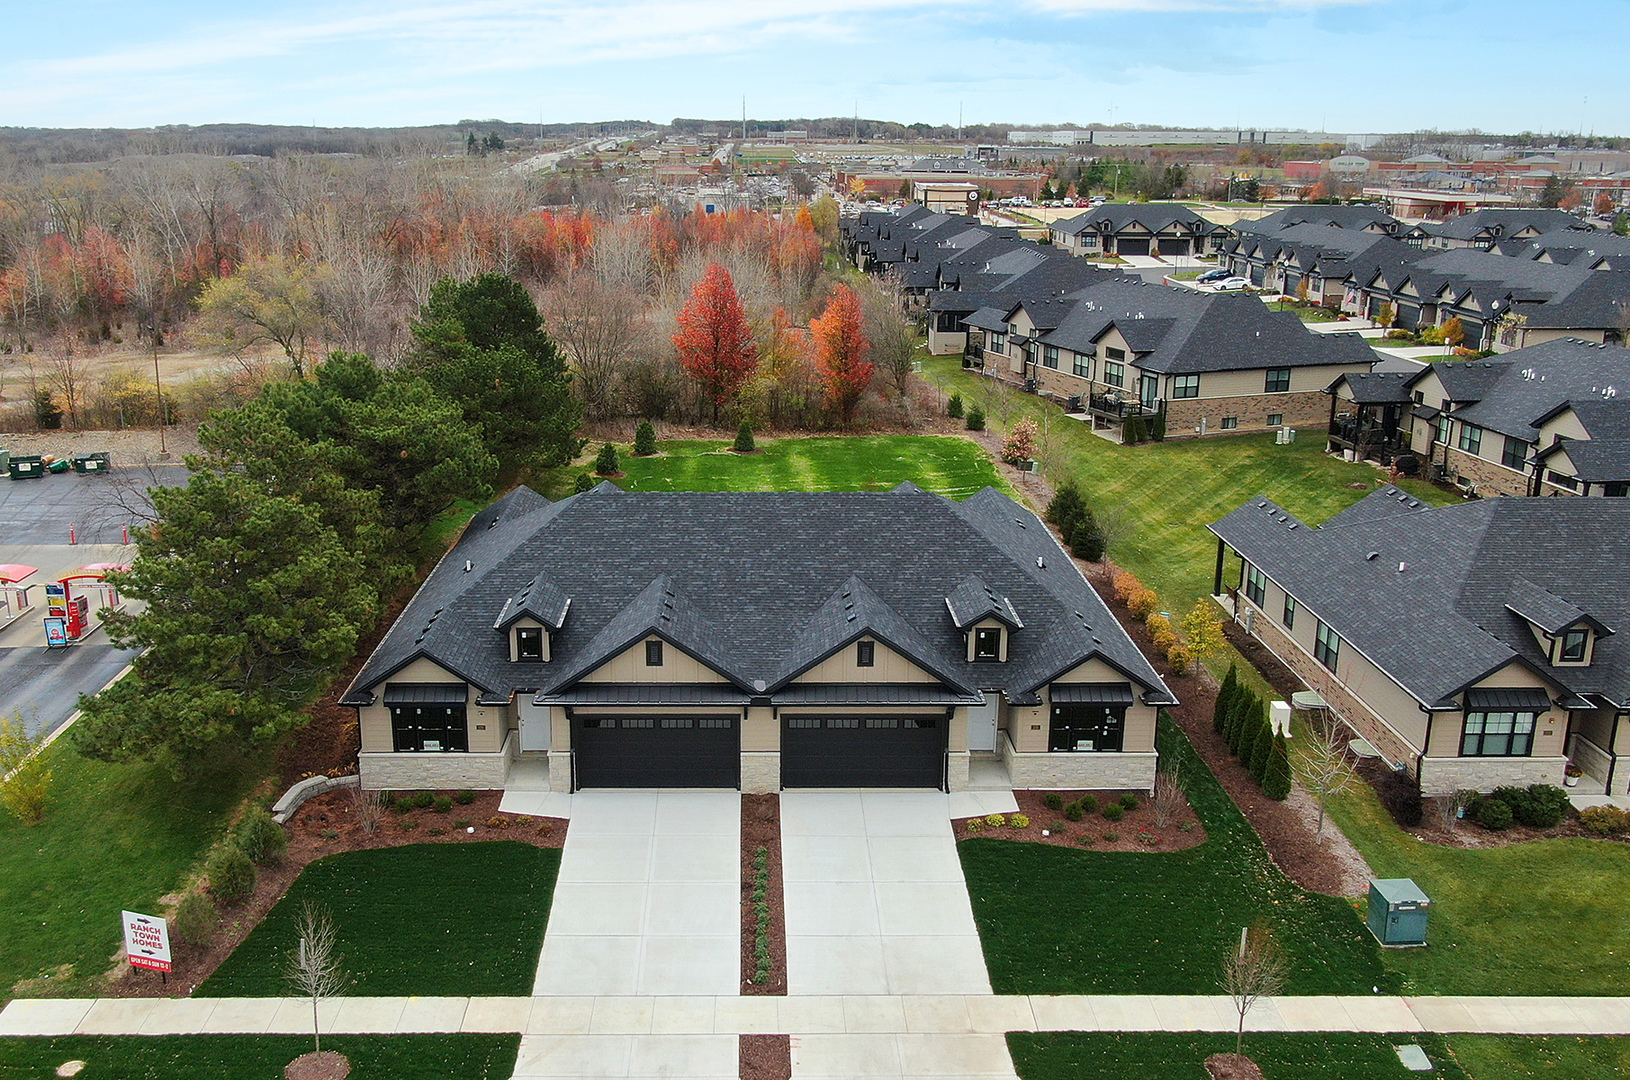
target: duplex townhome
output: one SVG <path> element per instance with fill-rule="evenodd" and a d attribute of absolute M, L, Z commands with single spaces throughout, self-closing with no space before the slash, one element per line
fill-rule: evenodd
<path fill-rule="evenodd" d="M 1630 774 L 1630 655 L 1617 632 L 1630 616 L 1630 594 L 1622 588 L 1623 568 L 1630 560 L 1630 500 L 1485 499 L 1432 509 L 1393 486 L 1376 491 L 1317 528 L 1264 497 L 1256 497 L 1209 527 L 1219 540 L 1214 591 L 1230 613 L 1386 759 L 1417 778 L 1425 795 L 1543 782 L 1560 785 L 1569 760 L 1585 771 L 1581 792 L 1625 794 Z M 1226 566 L 1229 549 L 1240 557 L 1234 573 Z"/>
<path fill-rule="evenodd" d="M 1288 295 L 1303 296 L 1311 302 L 1339 308 L 1346 294 L 1347 281 L 1355 275 L 1417 260 L 1420 253 L 1383 232 L 1334 228 L 1314 223 L 1302 223 L 1271 232 L 1246 231 L 1223 246 L 1222 261 L 1234 275 L 1247 278 L 1254 287 L 1273 289 Z"/>
<path fill-rule="evenodd" d="M 1074 255 L 1089 256 L 1147 256 L 1176 257 L 1201 255 L 1211 249 L 1213 236 L 1219 243 L 1229 235 L 1226 229 L 1207 220 L 1181 204 L 1168 203 L 1121 204 L 1106 203 L 1080 215 L 1056 221 L 1049 227 L 1053 245 Z"/>
<path fill-rule="evenodd" d="M 1593 270 L 1630 269 L 1630 238 L 1603 232 L 1585 233 L 1571 232 L 1545 234 L 1530 241 L 1499 245 L 1496 250 L 1515 258 L 1573 266 L 1580 265 Z"/>
<path fill-rule="evenodd" d="M 1430 476 L 1463 486 L 1468 493 L 1482 496 L 1560 494 L 1625 496 L 1630 467 L 1625 443 L 1630 434 L 1630 350 L 1573 339 L 1558 339 L 1484 360 L 1434 363 L 1415 375 L 1377 372 L 1342 376 L 1332 386 L 1330 441 L 1332 451 L 1353 450 L 1361 456 L 1411 453 L 1427 465 Z"/>
<path fill-rule="evenodd" d="M 1016 787 L 1150 789 L 1155 778 L 1155 712 L 1175 699 L 1040 519 L 991 488 L 958 503 L 906 484 L 884 494 L 636 494 L 605 484 L 553 504 L 524 486 L 476 515 L 371 655 L 342 701 L 359 714 L 361 783 L 368 788 L 500 788 L 518 757 L 545 764 L 552 789 L 613 788 L 964 788 L 972 754 L 1002 761 Z"/>
<path fill-rule="evenodd" d="M 1512 241 L 1530 241 L 1542 235 L 1568 231 L 1579 232 L 1593 232 L 1593 227 L 1568 211 L 1556 209 L 1526 208 L 1495 208 L 1477 210 L 1441 221 L 1424 223 L 1418 227 L 1423 235 L 1422 248 L 1429 250 L 1448 250 L 1466 248 L 1489 250 L 1497 244 Z"/>
<path fill-rule="evenodd" d="M 1236 233 L 1252 232 L 1270 234 L 1298 225 L 1311 224 L 1326 228 L 1367 232 L 1397 237 L 1403 230 L 1402 222 L 1378 207 L 1366 205 L 1307 204 L 1287 207 L 1253 221 L 1240 220 L 1233 227 Z"/>
<path fill-rule="evenodd" d="M 1112 278 L 1065 295 L 983 308 L 966 318 L 971 349 L 978 349 L 988 372 L 1058 400 L 1070 412 L 1089 412 L 1095 422 L 1112 426 L 1132 414 L 1164 416 L 1167 437 L 1325 424 L 1325 390 L 1339 375 L 1369 370 L 1376 360 L 1375 352 L 1356 334 L 1313 334 L 1293 313 L 1272 311 L 1253 296 L 1204 292 Z"/>

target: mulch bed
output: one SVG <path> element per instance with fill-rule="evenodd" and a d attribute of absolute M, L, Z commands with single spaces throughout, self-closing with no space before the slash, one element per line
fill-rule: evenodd
<path fill-rule="evenodd" d="M 778 794 L 744 794 L 741 798 L 741 995 L 786 995 L 788 991 L 786 960 L 786 936 Z M 757 970 L 756 946 L 758 925 L 752 896 L 756 874 L 755 859 L 761 845 L 767 852 L 769 921 L 768 932 L 772 968 L 765 982 L 751 982 Z M 742 1077 L 747 1077 L 748 1037 L 744 1035 L 742 1045 Z M 765 1077 L 791 1075 L 787 1073 L 754 1073 Z"/>
<path fill-rule="evenodd" d="M 1164 659 L 1155 659 L 1154 664 L 1182 704 L 1169 711 L 1232 800 L 1258 834 L 1275 864 L 1302 888 L 1334 896 L 1354 896 L 1355 884 L 1361 873 L 1350 861 L 1337 857 L 1328 838 L 1332 826 L 1326 822 L 1327 842 L 1319 845 L 1303 808 L 1269 799 L 1229 751 L 1225 740 L 1213 731 L 1212 720 L 1218 686 L 1199 664 L 1186 674 L 1174 674 Z M 1107 564 L 1082 564 L 1083 568 L 1117 619 L 1147 657 L 1157 657 L 1148 628 L 1114 597 L 1109 581 L 1112 568 Z M 1362 881 L 1357 882 L 1357 891 L 1362 891 Z"/>
<path fill-rule="evenodd" d="M 792 1073 L 791 1062 L 790 1036 L 783 1034 L 739 1035 L 739 1080 L 791 1080 Z"/>
<path fill-rule="evenodd" d="M 344 1080 L 351 1072 L 350 1062 L 344 1055 L 333 1051 L 306 1053 L 290 1062 L 285 1069 L 285 1080 Z"/>
<path fill-rule="evenodd" d="M 222 910 L 220 923 L 211 942 L 203 947 L 173 943 L 174 968 L 166 985 L 155 973 L 134 971 L 121 964 L 102 995 L 112 997 L 189 996 L 258 925 L 308 864 L 325 856 L 350 851 L 430 843 L 459 843 L 510 840 L 545 848 L 562 848 L 567 830 L 567 821 L 497 812 L 503 791 L 480 791 L 469 805 L 456 804 L 444 815 L 427 808 L 402 814 L 387 809 L 370 836 L 359 822 L 349 789 L 324 794 L 305 802 L 288 824 L 289 846 L 276 863 L 258 868 L 255 892 L 246 902 Z M 454 827 L 454 821 L 468 821 L 466 826 Z M 173 903 L 178 897 L 166 897 L 164 903 Z"/>
<path fill-rule="evenodd" d="M 1205 1060 L 1204 1066 L 1212 1080 L 1263 1080 L 1263 1074 L 1259 1066 L 1247 1056 L 1230 1053 L 1212 1055 Z"/>
<path fill-rule="evenodd" d="M 1120 797 L 1123 792 L 1090 792 L 1098 799 L 1099 809 L 1079 822 L 1069 822 L 1060 811 L 1046 808 L 1044 801 L 1049 792 L 1038 790 L 1018 790 L 1013 793 L 1022 814 L 1029 816 L 1030 824 L 1022 829 L 1009 824 L 968 829 L 969 819 L 958 819 L 953 826 L 959 840 L 986 836 L 1000 839 L 1069 847 L 1090 847 L 1094 850 L 1147 852 L 1178 851 L 1197 846 L 1205 841 L 1207 835 L 1186 800 L 1181 800 L 1168 825 L 1156 826 L 1153 799 L 1140 793 L 1138 809 L 1126 811 L 1119 822 L 1111 822 L 1102 816 L 1102 808 Z M 1055 791 L 1067 805 L 1088 791 Z"/>

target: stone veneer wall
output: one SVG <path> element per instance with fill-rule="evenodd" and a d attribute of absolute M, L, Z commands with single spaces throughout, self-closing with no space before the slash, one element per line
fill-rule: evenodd
<path fill-rule="evenodd" d="M 1484 497 L 1503 495 L 1522 497 L 1527 495 L 1528 478 L 1526 474 L 1518 472 L 1450 446 L 1447 453 L 1447 468 L 1450 473 L 1465 477 L 1477 486 L 1478 494 Z M 1485 430 L 1484 435 L 1485 443 L 1503 438 L 1499 433 Z"/>
<path fill-rule="evenodd" d="M 1540 783 L 1562 786 L 1567 759 L 1563 757 L 1429 757 L 1422 759 L 1420 782 L 1422 794 L 1427 796 L 1446 795 L 1463 790 L 1487 792 L 1502 786 L 1524 786 Z"/>
<path fill-rule="evenodd" d="M 778 751 L 741 752 L 740 771 L 740 790 L 745 794 L 776 793 L 781 788 L 780 755 Z"/>
<path fill-rule="evenodd" d="M 1321 439 L 1328 425 L 1330 398 L 1321 392 L 1298 391 L 1276 394 L 1252 394 L 1228 397 L 1177 399 L 1167 401 L 1167 438 L 1195 435 L 1203 417 L 1206 422 L 1206 435 L 1222 433 L 1220 426 L 1223 417 L 1236 416 L 1239 422 L 1238 431 L 1271 429 L 1266 420 L 1269 414 L 1278 413 L 1283 415 L 1282 425 L 1303 430 L 1317 428 Z"/>
<path fill-rule="evenodd" d="M 406 790 L 410 789 L 475 790 L 502 789 L 506 784 L 516 741 L 512 732 L 506 739 L 504 750 L 498 753 L 396 753 L 362 752 L 358 757 L 362 788 L 372 790 Z"/>
<path fill-rule="evenodd" d="M 970 754 L 967 750 L 947 752 L 947 791 L 955 792 L 968 790 L 970 769 Z"/>
<path fill-rule="evenodd" d="M 1020 753 L 1015 751 L 1010 740 L 1005 737 L 999 739 L 999 750 L 1014 788 L 1022 790 L 1043 789 L 1130 790 L 1153 791 L 1158 755 L 1154 752 L 1100 753 Z"/>
<path fill-rule="evenodd" d="M 570 794 L 572 790 L 573 768 L 573 752 L 569 750 L 550 750 L 548 754 L 550 787 L 551 791 Z"/>

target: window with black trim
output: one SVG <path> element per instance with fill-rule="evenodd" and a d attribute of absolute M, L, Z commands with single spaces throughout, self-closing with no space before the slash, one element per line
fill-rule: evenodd
<path fill-rule="evenodd" d="M 1058 347 L 1051 345 L 1045 345 L 1043 351 L 1043 366 L 1050 369 L 1059 369 L 1059 351 Z"/>
<path fill-rule="evenodd" d="M 663 648 L 664 643 L 660 640 L 647 640 L 645 644 L 645 662 L 647 667 L 659 667 L 664 665 Z"/>
<path fill-rule="evenodd" d="M 687 716 L 662 716 L 660 726 L 665 729 L 688 729 L 694 727 L 694 718 Z"/>
<path fill-rule="evenodd" d="M 1269 427 L 1278 427 L 1283 425 L 1283 413 L 1269 413 L 1266 422 Z"/>
<path fill-rule="evenodd" d="M 1125 350 L 1115 347 L 1106 347 L 1105 352 L 1106 360 L 1123 361 L 1126 355 Z"/>
<path fill-rule="evenodd" d="M 1050 719 L 1049 748 L 1050 752 L 1121 752 L 1124 742 L 1125 708 L 1071 704 L 1053 706 Z"/>
<path fill-rule="evenodd" d="M 516 655 L 519 660 L 541 660 L 543 647 L 542 629 L 538 627 L 517 627 L 516 632 Z"/>
<path fill-rule="evenodd" d="M 1124 364 L 1106 359 L 1104 381 L 1107 385 L 1119 388 L 1124 387 Z"/>
<path fill-rule="evenodd" d="M 975 628 L 974 635 L 974 660 L 979 661 L 992 661 L 1000 659 L 1001 639 L 1002 632 L 1000 628 L 991 627 Z"/>
<path fill-rule="evenodd" d="M 1291 380 L 1291 369 L 1287 367 L 1265 369 L 1265 393 L 1289 393 Z"/>
<path fill-rule="evenodd" d="M 1195 398 L 1199 397 L 1200 379 L 1199 374 L 1173 376 L 1172 385 L 1172 397 L 1176 399 Z"/>
<path fill-rule="evenodd" d="M 1264 573 L 1253 565 L 1247 564 L 1245 574 L 1245 591 L 1248 598 L 1260 607 L 1264 602 L 1265 596 L 1266 578 Z"/>
<path fill-rule="evenodd" d="M 399 752 L 466 752 L 468 748 L 466 709 L 464 705 L 451 706 L 392 706 L 391 711 L 394 751 Z"/>
<path fill-rule="evenodd" d="M 1435 441 L 1440 444 L 1444 445 L 1448 445 L 1450 441 L 1452 422 L 1448 417 L 1442 416 L 1437 420 L 1436 425 Z"/>
<path fill-rule="evenodd" d="M 1284 626 L 1288 629 L 1293 629 L 1297 608 L 1297 604 L 1294 598 L 1287 593 L 1285 599 L 1282 621 Z"/>
<path fill-rule="evenodd" d="M 1576 477 L 1551 470 L 1547 470 L 1546 478 L 1549 483 L 1570 490 L 1578 490 L 1579 482 Z"/>
<path fill-rule="evenodd" d="M 1475 425 L 1462 423 L 1459 434 L 1458 447 L 1462 451 L 1476 455 L 1480 453 L 1481 441 L 1484 429 Z"/>
<path fill-rule="evenodd" d="M 992 331 L 990 335 L 989 349 L 994 352 L 1005 353 L 1006 349 L 1006 334 L 998 331 Z"/>
<path fill-rule="evenodd" d="M 868 640 L 857 642 L 856 663 L 858 667 L 873 667 L 875 663 L 875 642 Z"/>
<path fill-rule="evenodd" d="M 1341 640 L 1338 634 L 1321 621 L 1317 621 L 1314 651 L 1315 659 L 1333 673 L 1337 667 Z"/>
<path fill-rule="evenodd" d="M 1532 712 L 1495 712 L 1473 711 L 1466 713 L 1461 752 L 1461 756 L 1528 756 L 1531 752 L 1534 726 L 1537 714 Z"/>
<path fill-rule="evenodd" d="M 1502 463 L 1505 467 L 1517 470 L 1524 470 L 1530 446 L 1527 442 L 1505 435 L 1502 456 Z"/>
<path fill-rule="evenodd" d="M 1092 362 L 1090 356 L 1078 353 L 1072 353 L 1072 373 L 1078 377 L 1090 379 L 1092 375 Z"/>
<path fill-rule="evenodd" d="M 1238 428 L 1238 417 L 1224 417 L 1221 421 L 1221 430 L 1234 430 Z"/>
<path fill-rule="evenodd" d="M 1589 635 L 1588 629 L 1579 628 L 1565 631 L 1562 637 L 1558 653 L 1558 663 L 1583 663 L 1586 657 Z"/>

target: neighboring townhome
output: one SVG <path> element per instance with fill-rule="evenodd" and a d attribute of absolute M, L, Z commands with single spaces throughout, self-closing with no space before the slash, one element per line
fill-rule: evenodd
<path fill-rule="evenodd" d="M 1498 243 L 1509 241 L 1530 241 L 1542 235 L 1568 231 L 1591 232 L 1593 227 L 1568 211 L 1555 209 L 1512 208 L 1477 210 L 1439 222 L 1425 222 L 1419 228 L 1423 234 L 1422 245 L 1427 250 L 1448 250 L 1460 248 L 1491 249 Z"/>
<path fill-rule="evenodd" d="M 1485 360 L 1439 362 L 1412 376 L 1376 372 L 1341 377 L 1331 387 L 1330 449 L 1355 451 L 1358 456 L 1411 453 L 1427 464 L 1429 474 L 1480 496 L 1555 494 L 1624 496 L 1630 475 L 1623 442 L 1630 436 L 1630 350 L 1573 339 L 1559 339 Z"/>
<path fill-rule="evenodd" d="M 1253 296 L 1216 294 L 1113 278 L 1062 297 L 1020 302 L 1007 308 L 985 307 L 967 318 L 970 350 L 977 350 L 986 371 L 1060 401 L 1069 412 L 1088 412 L 1097 425 L 1116 426 L 1133 414 L 1164 417 L 1166 436 L 1204 435 L 1271 428 L 1325 425 L 1328 405 L 1323 392 L 1339 375 L 1371 369 L 1376 353 L 1356 334 L 1314 334 L 1293 313 L 1272 311 Z"/>
<path fill-rule="evenodd" d="M 1320 527 L 1308 525 L 1263 496 L 1252 500 L 1209 527 L 1218 538 L 1215 592 L 1226 609 L 1387 760 L 1417 777 L 1424 795 L 1537 783 L 1560 784 L 1570 759 L 1586 773 L 1580 792 L 1625 794 L 1630 768 L 1630 657 L 1617 632 L 1630 618 L 1630 593 L 1621 586 L 1630 555 L 1630 500 L 1483 499 L 1434 509 L 1394 487 L 1376 491 Z M 1228 548 L 1240 556 L 1237 573 L 1226 573 Z"/>
<path fill-rule="evenodd" d="M 341 702 L 358 709 L 361 781 L 366 788 L 502 788 L 517 757 L 546 764 L 551 789 L 614 788 L 966 788 L 971 754 L 1001 761 L 1015 787 L 1149 790 L 1155 778 L 1155 713 L 1176 700 L 1040 519 L 992 488 L 959 503 L 905 484 L 885 494 L 633 494 L 606 483 L 553 504 L 523 486 L 476 515 L 374 651 Z"/>
<path fill-rule="evenodd" d="M 1228 230 L 1205 219 L 1181 204 L 1169 203 L 1124 204 L 1106 203 L 1086 213 L 1054 222 L 1049 228 L 1054 245 L 1075 255 L 1090 256 L 1198 256 L 1209 250 L 1214 236 L 1220 242 L 1228 236 Z"/>
<path fill-rule="evenodd" d="M 1333 228 L 1314 223 L 1303 223 L 1271 232 L 1246 231 L 1223 246 L 1222 259 L 1232 274 L 1247 278 L 1254 287 L 1271 289 L 1327 306 L 1339 308 L 1345 296 L 1347 281 L 1353 276 L 1388 266 L 1400 265 L 1420 258 L 1418 252 L 1381 231 Z"/>
<path fill-rule="evenodd" d="M 1395 235 L 1402 231 L 1402 222 L 1378 207 L 1365 205 L 1308 204 L 1283 208 L 1254 221 L 1239 221 L 1233 226 L 1236 232 L 1252 232 L 1270 234 L 1302 224 L 1311 224 L 1327 228 Z"/>

